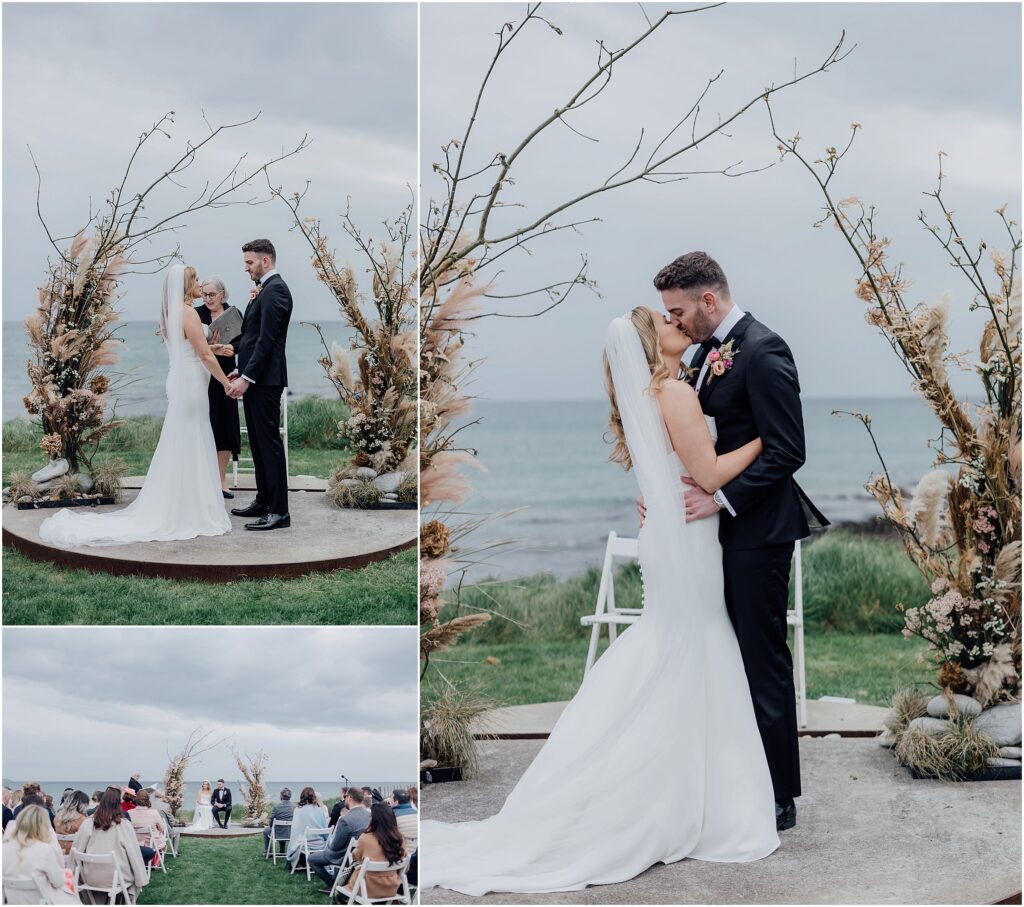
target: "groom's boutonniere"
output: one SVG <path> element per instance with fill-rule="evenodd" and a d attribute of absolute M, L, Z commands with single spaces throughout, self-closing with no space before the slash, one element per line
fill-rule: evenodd
<path fill-rule="evenodd" d="M 740 353 L 739 349 L 733 349 L 734 340 L 730 340 L 717 349 L 713 350 L 708 354 L 709 372 L 704 383 L 709 386 L 714 378 L 722 376 L 733 367 L 734 357 Z"/>

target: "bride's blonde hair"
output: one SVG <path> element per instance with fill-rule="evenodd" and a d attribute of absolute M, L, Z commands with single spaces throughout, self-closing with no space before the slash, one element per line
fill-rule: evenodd
<path fill-rule="evenodd" d="M 651 393 L 657 393 L 666 380 L 672 377 L 670 371 L 661 353 L 655 313 L 647 307 L 639 306 L 632 310 L 630 317 L 640 339 L 651 373 L 651 380 L 647 390 Z M 608 460 L 619 464 L 627 471 L 632 468 L 632 462 L 626 442 L 607 353 L 603 353 L 603 361 L 606 390 L 609 398 L 611 410 L 608 425 L 612 438 L 613 448 Z"/>
<path fill-rule="evenodd" d="M 183 303 L 191 305 L 194 298 L 192 291 L 199 280 L 196 268 L 189 266 L 185 266 L 184 273 L 184 294 Z"/>

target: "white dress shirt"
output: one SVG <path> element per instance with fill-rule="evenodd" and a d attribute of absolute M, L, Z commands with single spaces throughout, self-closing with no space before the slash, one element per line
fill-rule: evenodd
<path fill-rule="evenodd" d="M 261 286 L 272 276 L 278 274 L 277 268 L 272 268 L 264 273 L 260 279 L 258 284 Z M 242 373 L 241 377 L 251 385 L 255 383 L 253 379 Z"/>
<path fill-rule="evenodd" d="M 738 307 L 734 305 L 714 331 L 712 336 L 720 342 L 724 343 L 728 335 L 746 313 Z M 735 518 L 736 514 L 723 492 L 719 489 L 714 496 L 715 501 Z M 710 366 L 706 356 L 695 386 L 699 389 L 702 387 Z"/>

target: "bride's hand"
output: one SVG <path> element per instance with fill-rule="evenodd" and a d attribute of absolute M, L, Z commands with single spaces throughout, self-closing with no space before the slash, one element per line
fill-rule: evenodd
<path fill-rule="evenodd" d="M 639 517 L 640 527 L 643 527 L 646 516 L 646 508 L 643 495 L 639 495 L 636 500 L 636 504 Z"/>

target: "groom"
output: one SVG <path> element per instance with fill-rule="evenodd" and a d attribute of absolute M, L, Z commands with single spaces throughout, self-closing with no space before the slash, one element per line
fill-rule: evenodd
<path fill-rule="evenodd" d="M 218 779 L 217 786 L 212 795 L 212 806 L 214 818 L 218 825 L 226 830 L 229 827 L 232 808 L 232 795 L 230 790 L 226 787 L 223 779 Z M 225 813 L 224 820 L 222 824 L 220 813 Z"/>
<path fill-rule="evenodd" d="M 796 707 L 792 657 L 786 641 L 789 575 L 795 541 L 809 536 L 809 527 L 820 528 L 829 525 L 792 478 L 806 459 L 797 370 L 786 342 L 733 303 L 722 267 L 704 252 L 690 252 L 665 266 L 653 279 L 672 323 L 700 344 L 687 379 L 696 388 L 703 412 L 717 419 L 717 452 L 727 453 L 760 436 L 764 449 L 747 470 L 711 496 L 686 476 L 686 521 L 705 518 L 723 510 L 718 532 L 723 551 L 724 588 L 727 610 L 736 632 L 774 788 L 778 830 L 796 825 L 795 798 L 801 795 Z"/>
<path fill-rule="evenodd" d="M 236 399 L 242 398 L 249 443 L 254 463 L 257 489 L 255 500 L 245 508 L 233 508 L 231 512 L 239 516 L 260 518 L 244 525 L 246 530 L 263 531 L 289 527 L 287 462 L 279 427 L 282 395 L 288 382 L 285 352 L 288 327 L 292 309 L 292 299 L 289 289 L 276 269 L 276 250 L 268 239 L 257 239 L 243 245 L 245 269 L 256 284 L 252 299 L 245 311 L 241 336 L 237 344 L 238 368 L 229 377 L 234 378 L 229 395 Z"/>

